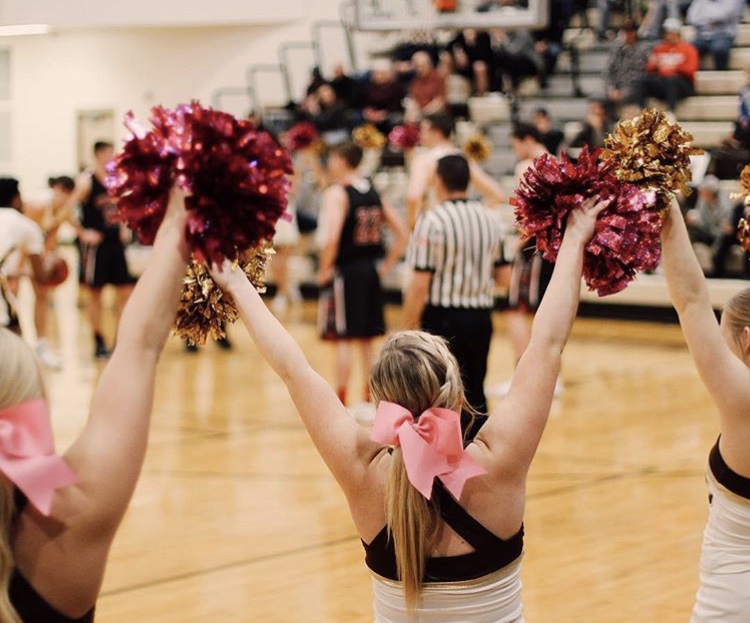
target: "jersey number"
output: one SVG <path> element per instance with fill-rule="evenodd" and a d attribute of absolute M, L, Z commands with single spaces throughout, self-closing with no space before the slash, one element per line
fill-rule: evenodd
<path fill-rule="evenodd" d="M 372 207 L 368 208 L 361 208 L 357 210 L 356 217 L 356 224 L 354 232 L 354 241 L 356 245 L 375 245 L 381 242 L 382 211 L 380 207 Z"/>

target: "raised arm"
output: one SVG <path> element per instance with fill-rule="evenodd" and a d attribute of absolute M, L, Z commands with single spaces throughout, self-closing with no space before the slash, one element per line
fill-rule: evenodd
<path fill-rule="evenodd" d="M 490 454 L 490 463 L 503 470 L 514 469 L 520 474 L 525 474 L 532 460 L 548 418 L 556 380 L 560 370 L 562 352 L 569 336 L 579 303 L 584 249 L 593 234 L 597 215 L 610 202 L 593 198 L 587 200 L 570 214 L 551 280 L 533 321 L 530 343 L 518 363 L 508 395 L 480 431 L 477 440 L 486 446 Z"/>
<path fill-rule="evenodd" d="M 731 433 L 740 427 L 744 430 L 750 423 L 750 374 L 747 367 L 730 349 L 724 337 L 711 304 L 707 283 L 691 245 L 686 227 L 678 205 L 673 202 L 662 231 L 662 262 L 672 302 L 678 314 L 685 338 L 700 376 L 720 411 L 722 433 Z"/>
<path fill-rule="evenodd" d="M 477 162 L 470 161 L 470 183 L 483 198 L 485 203 L 490 206 L 496 206 L 502 204 L 506 201 L 505 194 L 500 184 L 493 179 Z"/>
<path fill-rule="evenodd" d="M 411 168 L 407 189 L 406 198 L 407 225 L 409 230 L 413 230 L 415 226 L 419 215 L 425 207 L 425 197 L 429 185 L 434 176 L 436 164 L 433 158 L 426 154 L 420 154 L 414 158 Z"/>
<path fill-rule="evenodd" d="M 232 270 L 232 266 L 226 263 L 222 268 L 211 271 L 215 280 L 235 301 L 241 318 L 261 354 L 285 384 L 308 432 L 319 453 L 348 497 L 356 493 L 364 479 L 366 468 L 381 447 L 371 441 L 365 429 L 355 422 L 328 383 L 312 368 L 298 344 L 273 315 L 240 270 Z"/>
<path fill-rule="evenodd" d="M 119 326 L 116 348 L 96 387 L 88 421 L 81 435 L 64 456 L 80 477 L 77 520 L 106 535 L 114 533 L 128 505 L 139 475 L 146 450 L 157 363 L 174 321 L 185 271 L 187 252 L 184 240 L 185 220 L 184 193 L 173 189 L 168 210 L 157 236 L 148 264 L 125 308 Z"/>
<path fill-rule="evenodd" d="M 13 547 L 16 565 L 31 584 L 60 612 L 73 619 L 78 619 L 94 605 L 102 582 L 108 553 L 116 531 L 130 500 L 140 472 L 146 450 L 157 360 L 173 323 L 186 264 L 184 203 L 182 192 L 173 192 L 168 212 L 158 234 L 149 263 L 123 313 L 118 333 L 117 347 L 96 388 L 86 426 L 81 434 L 64 456 L 79 478 L 79 484 L 56 490 L 50 517 L 43 517 L 32 507 L 28 507 L 16 522 Z"/>

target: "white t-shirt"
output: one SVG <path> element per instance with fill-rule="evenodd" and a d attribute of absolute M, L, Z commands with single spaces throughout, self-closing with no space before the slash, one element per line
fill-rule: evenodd
<path fill-rule="evenodd" d="M 44 236 L 40 227 L 33 221 L 12 208 L 0 208 L 0 263 L 0 276 L 13 275 L 9 268 L 17 269 L 17 258 L 28 255 L 41 255 L 44 250 Z M 0 295 L 0 326 L 7 326 L 10 320 L 8 307 L 4 297 Z M 8 266 L 9 262 L 13 265 Z"/>

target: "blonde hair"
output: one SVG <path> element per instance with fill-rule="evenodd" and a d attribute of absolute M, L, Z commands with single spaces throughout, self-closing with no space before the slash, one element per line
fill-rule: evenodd
<path fill-rule="evenodd" d="M 33 399 L 45 397 L 41 373 L 34 353 L 18 336 L 5 329 L 0 328 L 0 411 Z M 14 567 L 14 558 L 9 538 L 15 514 L 14 487 L 8 479 L 0 476 L 0 620 L 4 623 L 22 623 L 17 613 L 10 602 L 8 593 L 10 581 Z"/>
<path fill-rule="evenodd" d="M 442 338 L 418 331 L 409 331 L 396 334 L 386 343 L 372 369 L 370 380 L 370 388 L 374 402 L 386 401 L 396 403 L 411 412 L 415 418 L 431 407 L 441 407 L 460 412 L 464 404 L 464 392 L 458 363 Z M 413 611 L 419 601 L 427 558 L 436 541 L 440 524 L 440 512 L 435 497 L 428 501 L 408 481 L 400 448 L 393 450 L 390 470 L 386 486 L 386 518 L 389 534 L 394 543 L 398 576 L 403 584 L 408 611 Z"/>
<path fill-rule="evenodd" d="M 724 307 L 723 314 L 731 331 L 733 336 L 738 344 L 742 346 L 740 339 L 742 332 L 746 327 L 750 327 L 750 287 L 742 290 L 730 298 Z"/>

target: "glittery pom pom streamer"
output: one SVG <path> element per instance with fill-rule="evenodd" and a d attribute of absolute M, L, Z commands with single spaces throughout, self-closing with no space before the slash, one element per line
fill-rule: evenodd
<path fill-rule="evenodd" d="M 615 174 L 620 181 L 636 185 L 640 188 L 654 190 L 660 195 L 659 199 L 665 207 L 669 204 L 671 194 L 680 191 L 686 194 L 691 193 L 686 184 L 691 180 L 690 156 L 704 154 L 703 150 L 692 146 L 693 136 L 675 123 L 671 123 L 662 111 L 646 108 L 638 117 L 618 123 L 613 132 L 605 140 L 605 148 L 602 152 L 602 159 L 617 162 Z"/>
<path fill-rule="evenodd" d="M 235 322 L 238 317 L 238 310 L 232 298 L 221 289 L 213 280 L 205 264 L 193 258 L 188 266 L 174 327 L 175 334 L 192 345 L 200 345 L 205 343 L 209 335 L 216 339 L 226 338 L 225 326 Z M 253 286 L 260 292 L 265 292 L 265 285 L 263 281 L 268 256 L 273 253 L 270 243 L 265 242 L 242 255 L 239 264 Z"/>
<path fill-rule="evenodd" d="M 371 123 L 367 123 L 355 128 L 352 132 L 352 138 L 353 142 L 363 149 L 383 149 L 387 142 L 385 135 L 379 131 L 377 127 Z"/>
<path fill-rule="evenodd" d="M 480 134 L 470 137 L 463 145 L 463 151 L 467 157 L 477 162 L 484 162 L 488 160 L 492 153 L 492 148 L 490 143 L 486 137 Z"/>
<path fill-rule="evenodd" d="M 286 133 L 286 140 L 289 147 L 292 151 L 297 151 L 306 149 L 314 145 L 320 141 L 320 136 L 316 126 L 309 122 L 300 122 L 293 125 Z"/>
<path fill-rule="evenodd" d="M 406 151 L 414 148 L 419 144 L 420 134 L 420 129 L 417 124 L 407 123 L 408 124 L 399 125 L 393 128 L 389 134 L 388 139 L 391 146 L 399 150 Z"/>
<path fill-rule="evenodd" d="M 599 215 L 594 236 L 585 249 L 583 273 L 587 286 L 602 296 L 615 293 L 625 288 L 638 271 L 655 268 L 660 258 L 660 229 L 661 223 L 655 191 L 642 192 L 634 185 L 620 183 L 613 173 L 615 162 L 598 162 L 599 151 L 590 152 L 584 147 L 575 165 L 565 154 L 558 160 L 547 154 L 536 159 L 533 166 L 526 171 L 513 200 L 518 228 L 524 237 L 535 236 L 537 248 L 547 260 L 555 261 L 561 244 L 567 215 L 587 198 L 597 195 L 613 202 Z"/>
<path fill-rule="evenodd" d="M 251 122 L 237 119 L 228 114 L 203 107 L 196 102 L 172 110 L 156 107 L 151 110 L 151 130 L 144 129 L 130 113 L 124 121 L 132 135 L 112 164 L 108 181 L 109 192 L 117 200 L 120 216 L 145 244 L 152 244 L 166 210 L 171 185 L 176 181 L 192 194 L 187 198 L 188 220 L 186 239 L 189 247 L 198 260 L 219 263 L 225 259 L 236 260 L 238 249 L 250 248 L 273 237 L 276 223 L 286 209 L 289 184 L 287 176 L 292 171 L 289 156 L 267 132 L 258 131 Z"/>

